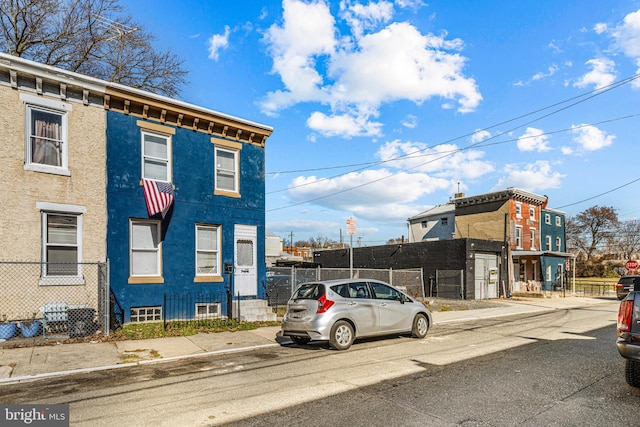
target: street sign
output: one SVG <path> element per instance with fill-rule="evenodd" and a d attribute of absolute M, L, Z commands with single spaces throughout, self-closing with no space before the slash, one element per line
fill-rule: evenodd
<path fill-rule="evenodd" d="M 638 261 L 634 260 L 628 260 L 626 263 L 625 267 L 629 270 L 634 270 L 638 269 L 639 265 Z"/>
<path fill-rule="evenodd" d="M 355 235 L 356 233 L 356 219 L 355 219 L 351 217 L 346 220 L 346 224 L 347 234 L 350 235 Z"/>

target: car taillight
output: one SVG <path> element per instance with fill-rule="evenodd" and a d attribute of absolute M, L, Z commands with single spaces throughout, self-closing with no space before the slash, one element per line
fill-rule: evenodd
<path fill-rule="evenodd" d="M 318 300 L 318 306 L 317 313 L 323 313 L 327 311 L 334 303 L 334 301 L 332 301 L 326 298 L 326 294 L 323 294 Z"/>
<path fill-rule="evenodd" d="M 616 286 L 616 288 L 623 288 L 624 286 L 625 285 L 621 283 L 617 283 Z"/>
<path fill-rule="evenodd" d="M 632 313 L 633 314 L 634 299 L 630 299 L 628 300 L 623 300 L 620 304 L 617 321 L 617 328 L 619 332 L 631 332 Z"/>

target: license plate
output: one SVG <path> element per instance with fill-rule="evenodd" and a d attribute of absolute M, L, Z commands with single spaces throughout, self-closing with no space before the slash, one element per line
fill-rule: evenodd
<path fill-rule="evenodd" d="M 305 313 L 305 311 L 303 310 L 301 311 L 295 311 L 291 313 L 291 317 L 297 319 L 303 318 Z"/>

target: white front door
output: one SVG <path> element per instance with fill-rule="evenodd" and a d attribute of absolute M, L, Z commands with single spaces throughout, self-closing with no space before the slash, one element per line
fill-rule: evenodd
<path fill-rule="evenodd" d="M 257 227 L 253 226 L 236 224 L 234 228 L 234 296 L 257 296 L 257 250 L 256 246 L 257 240 Z"/>

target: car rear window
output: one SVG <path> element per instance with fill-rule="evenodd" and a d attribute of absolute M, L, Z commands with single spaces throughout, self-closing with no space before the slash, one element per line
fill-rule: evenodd
<path fill-rule="evenodd" d="M 639 277 L 623 277 L 619 279 L 619 283 L 623 284 L 624 285 L 631 285 L 638 282 Z"/>
<path fill-rule="evenodd" d="M 324 285 L 315 283 L 307 283 L 302 285 L 293 293 L 292 299 L 309 299 L 318 300 L 324 293 Z"/>

